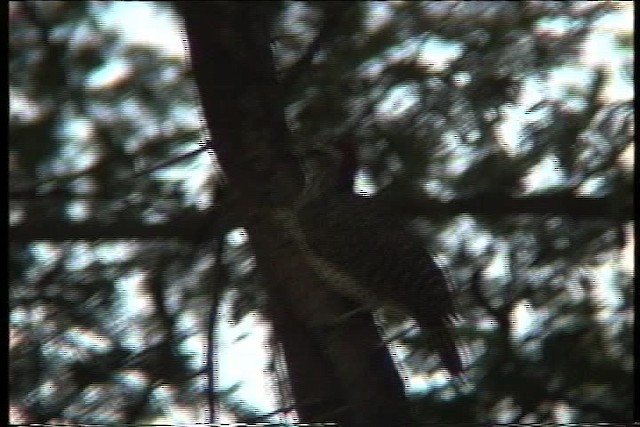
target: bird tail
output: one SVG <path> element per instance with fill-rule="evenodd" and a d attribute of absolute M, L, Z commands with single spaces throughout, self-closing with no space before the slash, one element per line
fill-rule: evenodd
<path fill-rule="evenodd" d="M 427 334 L 428 342 L 432 345 L 433 349 L 437 351 L 443 364 L 452 376 L 456 377 L 460 377 L 464 371 L 461 359 L 455 342 L 449 330 L 447 330 L 446 326 L 440 326 L 436 327 L 432 326 L 428 328 L 422 327 L 423 333 Z"/>

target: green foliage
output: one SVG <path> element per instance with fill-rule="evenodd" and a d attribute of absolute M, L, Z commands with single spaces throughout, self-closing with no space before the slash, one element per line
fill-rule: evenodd
<path fill-rule="evenodd" d="M 613 197 L 620 205 L 611 207 L 612 217 L 597 219 L 521 214 L 503 217 L 459 215 L 420 227 L 432 251 L 441 256 L 459 289 L 460 320 L 457 336 L 467 346 L 468 388 L 435 381 L 439 374 L 421 340 L 406 336 L 400 341 L 407 353 L 402 366 L 413 375 L 426 375 L 435 382 L 411 397 L 416 414 L 427 422 L 624 422 L 632 420 L 632 291 L 630 267 L 623 265 L 622 251 L 628 249 L 630 226 L 614 214 L 632 199 L 631 168 L 625 164 L 633 133 L 631 100 L 615 101 L 605 95 L 614 78 L 631 89 L 631 29 L 613 36 L 622 69 L 619 77 L 605 61 L 594 67 L 581 62 L 581 47 L 600 20 L 621 13 L 608 2 L 347 2 L 270 2 L 275 18 L 273 47 L 284 88 L 288 122 L 300 144 L 349 132 L 358 141 L 367 183 L 377 190 L 399 182 L 409 189 L 442 200 L 486 194 L 517 197 L 563 192 L 579 196 Z M 144 228 L 210 209 L 219 175 L 205 152 L 154 174 L 134 174 L 196 148 L 203 137 L 195 91 L 185 59 L 165 54 L 155 46 L 126 42 L 124 34 L 106 27 L 101 18 L 112 5 L 108 2 L 12 2 L 9 9 L 9 78 L 10 86 L 9 165 L 11 226 L 52 223 L 65 228 L 95 222 L 117 229 L 132 220 Z M 15 422 L 134 423 L 169 415 L 169 406 L 200 414 L 206 401 L 201 359 L 189 349 L 188 340 L 205 336 L 213 283 L 215 241 L 195 245 L 186 239 L 77 240 L 12 242 L 10 246 L 10 404 Z M 244 241 L 231 244 L 222 262 L 230 271 L 229 283 L 215 283 L 231 304 L 234 322 L 265 306 L 251 253 Z M 259 411 L 240 404 L 234 388 L 220 391 L 222 405 L 239 419 L 253 419 Z M 548 85 L 557 72 L 573 69 L 573 81 L 553 96 Z M 513 324 L 522 310 L 534 317 L 524 333 Z M 345 17 L 333 21 L 316 47 L 312 41 L 332 13 Z M 470 285 L 473 272 L 482 272 L 475 291 Z M 109 79 L 100 78 L 111 67 L 122 67 Z M 391 329 L 403 321 L 392 316 L 385 320 Z M 315 49 L 312 61 L 303 60 L 307 48 Z M 184 239 L 183 230 L 173 229 L 173 236 Z"/>

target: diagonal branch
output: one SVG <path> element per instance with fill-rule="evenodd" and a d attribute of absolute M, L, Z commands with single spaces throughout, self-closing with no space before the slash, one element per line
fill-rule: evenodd
<path fill-rule="evenodd" d="M 283 87 L 289 87 L 295 84 L 300 77 L 305 74 L 318 52 L 331 41 L 338 29 L 340 24 L 354 7 L 358 7 L 352 2 L 328 2 L 329 4 L 325 10 L 326 15 L 317 36 L 309 46 L 305 53 L 289 68 L 281 80 Z"/>

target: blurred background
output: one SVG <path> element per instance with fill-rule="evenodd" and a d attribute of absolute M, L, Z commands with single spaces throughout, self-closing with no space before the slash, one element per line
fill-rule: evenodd
<path fill-rule="evenodd" d="M 349 132 L 358 142 L 360 167 L 356 190 L 371 194 L 392 186 L 400 199 L 409 188 L 440 202 L 481 195 L 507 201 L 527 197 L 540 201 L 533 212 L 503 213 L 493 203 L 474 208 L 476 214 L 424 215 L 416 226 L 457 287 L 462 318 L 455 330 L 465 349 L 469 383 L 463 388 L 453 383 L 422 341 L 409 333 L 391 343 L 417 415 L 429 423 L 631 422 L 633 377 L 633 222 L 631 213 L 633 178 L 633 2 L 426 2 L 272 2 L 275 12 L 272 48 L 284 89 L 287 121 L 299 144 Z M 219 299 L 217 380 L 221 422 L 255 420 L 279 422 L 295 420 L 295 413 L 261 417 L 283 406 L 282 375 L 263 312 L 265 300 L 243 229 L 210 230 L 221 176 L 213 154 L 198 150 L 205 136 L 179 19 L 166 2 L 9 2 L 9 418 L 11 423 L 191 423 L 207 421 L 206 350 L 212 300 Z M 379 320 L 389 335 L 407 327 L 406 320 L 380 314 Z M 592 198 L 593 204 L 558 208 L 553 201 Z"/>

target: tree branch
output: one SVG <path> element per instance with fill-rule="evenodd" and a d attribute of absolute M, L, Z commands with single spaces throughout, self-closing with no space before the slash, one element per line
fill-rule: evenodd
<path fill-rule="evenodd" d="M 634 216 L 631 197 L 625 205 L 620 207 L 620 198 L 616 196 L 609 196 L 602 198 L 578 198 L 567 196 L 552 195 L 522 198 L 496 197 L 478 197 L 445 202 L 429 198 L 399 199 L 389 200 L 393 208 L 401 212 L 429 219 L 442 218 L 449 218 L 462 214 L 469 214 L 481 217 L 497 219 L 519 214 L 550 215 L 581 219 L 600 219 L 618 222 L 633 220 Z M 204 228 L 211 230 L 211 234 L 241 226 L 238 216 L 222 206 L 208 213 L 186 215 L 163 224 L 146 224 L 136 220 L 119 220 L 114 223 L 85 222 L 81 223 L 72 223 L 58 219 L 40 219 L 36 221 L 29 221 L 10 227 L 9 232 L 10 241 L 25 242 L 40 240 L 60 241 L 75 240 L 119 239 L 155 239 L 172 238 L 199 243 L 209 237 L 201 232 Z"/>

